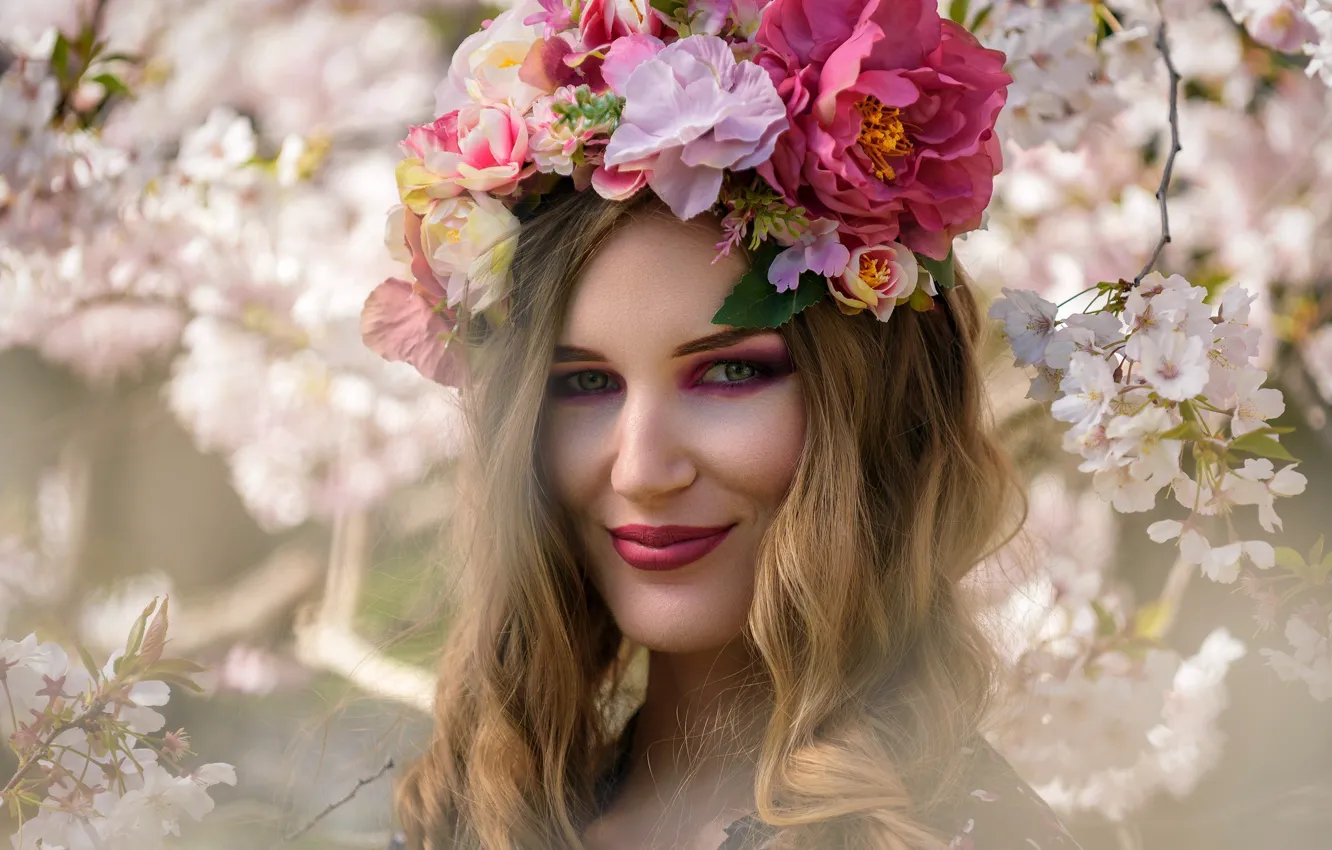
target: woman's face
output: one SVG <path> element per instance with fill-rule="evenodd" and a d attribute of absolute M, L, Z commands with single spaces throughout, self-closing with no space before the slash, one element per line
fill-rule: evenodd
<path fill-rule="evenodd" d="M 782 338 L 777 332 L 744 330 L 712 324 L 711 319 L 747 266 L 738 252 L 712 263 L 721 234 L 718 226 L 654 216 L 641 218 L 616 232 L 579 279 L 550 366 L 544 445 L 546 472 L 560 502 L 576 523 L 593 581 L 624 635 L 656 651 L 677 653 L 719 649 L 742 631 L 751 605 L 758 545 L 790 483 L 804 442 L 805 418 L 801 389 Z"/>

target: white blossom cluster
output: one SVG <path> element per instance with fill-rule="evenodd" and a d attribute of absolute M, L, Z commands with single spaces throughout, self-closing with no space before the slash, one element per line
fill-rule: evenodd
<path fill-rule="evenodd" d="M 1117 531 L 1114 511 L 1093 492 L 1074 494 L 1055 476 L 1045 475 L 1032 484 L 1028 533 L 980 568 L 972 580 L 990 600 L 987 621 L 1004 660 L 999 714 L 991 740 L 1048 802 L 1065 812 L 1094 811 L 1116 820 L 1124 819 L 1162 791 L 1184 797 L 1219 759 L 1224 743 L 1217 722 L 1228 701 L 1224 679 L 1230 665 L 1245 654 L 1245 646 L 1222 629 L 1214 630 L 1193 657 L 1185 658 L 1160 644 L 1161 611 L 1155 604 L 1135 607 L 1130 596 L 1107 576 L 1116 554 Z"/>
<path fill-rule="evenodd" d="M 1148 532 L 1158 542 L 1179 538 L 1180 556 L 1217 582 L 1234 582 L 1243 557 L 1261 570 L 1275 565 L 1273 545 L 1263 540 L 1238 540 L 1232 530 L 1225 544 L 1212 545 L 1202 518 L 1226 516 L 1237 506 L 1255 506 L 1262 527 L 1270 533 L 1281 527 L 1274 500 L 1302 493 L 1307 480 L 1291 464 L 1277 470 L 1268 458 L 1291 459 L 1266 421 L 1283 413 L 1285 403 L 1279 390 L 1263 387 L 1267 374 L 1250 362 L 1257 356 L 1258 331 L 1248 321 L 1253 296 L 1239 288 L 1228 289 L 1215 312 L 1204 300 L 1207 291 L 1176 275 L 1166 278 L 1152 272 L 1137 286 L 1127 282 L 1100 285 L 1097 296 L 1109 299 L 1104 309 L 1058 317 L 1058 306 L 1032 292 L 1007 289 L 991 308 L 991 317 L 1002 319 L 1018 363 L 1037 367 L 1029 397 L 1051 402 L 1052 416 L 1071 425 L 1064 438 L 1064 448 L 1083 457 L 1079 469 L 1092 474 L 1095 490 L 1120 513 L 1152 510 L 1165 489 L 1189 512 L 1184 520 L 1160 520 Z M 1184 469 L 1184 445 L 1193 447 L 1193 474 Z M 1239 453 L 1255 455 L 1240 462 Z"/>
<path fill-rule="evenodd" d="M 20 759 L 16 771 L 0 788 L 0 803 L 40 803 L 32 817 L 21 821 L 9 844 L 16 850 L 161 850 L 167 836 L 178 836 L 185 817 L 198 821 L 215 806 L 207 789 L 218 784 L 236 784 L 233 766 L 214 762 L 186 772 L 179 763 L 189 752 L 189 737 L 184 731 L 162 732 L 166 721 L 157 710 L 170 700 L 169 680 L 183 684 L 197 668 L 187 662 L 160 658 L 166 630 L 165 602 L 159 608 L 155 602 L 140 616 L 126 649 L 116 650 L 102 669 L 93 671 L 75 661 L 56 643 L 39 643 L 33 634 L 18 641 L 0 640 L 0 736 L 6 737 Z M 146 618 L 156 609 L 151 625 Z"/>
<path fill-rule="evenodd" d="M 392 203 L 392 162 L 385 154 L 321 153 L 326 143 L 289 135 L 274 158 L 265 160 L 253 122 L 227 107 L 214 108 L 199 127 L 184 126 L 169 103 L 150 104 L 170 94 L 152 86 L 124 110 L 133 121 L 94 130 L 54 118 L 59 92 L 52 60 L 56 44 L 54 31 L 39 39 L 0 76 L 0 137 L 23 141 L 0 152 L 0 348 L 32 347 L 101 388 L 173 359 L 169 403 L 203 448 L 227 454 L 237 490 L 260 522 L 273 529 L 370 506 L 394 489 L 410 484 L 452 453 L 456 435 L 456 404 L 448 389 L 419 387 L 398 368 L 365 352 L 356 327 L 369 280 L 382 278 L 389 260 L 382 247 L 382 211 Z M 304 42 L 344 51 L 366 33 L 343 21 L 338 37 Z M 295 32 L 317 11 L 313 6 L 295 17 L 274 16 Z M 182 10 L 186 21 L 168 32 L 182 38 L 203 9 Z M 430 78 L 418 72 L 415 81 L 422 101 L 428 97 Z M 233 4 L 213 3 L 209 14 L 237 14 Z M 379 14 L 376 21 L 402 29 L 408 21 Z M 196 79 L 189 91 L 215 96 Z M 426 28 L 412 18 L 417 41 Z M 177 133 L 175 144 L 162 144 L 167 133 Z M 274 114 L 274 125 L 294 122 Z"/>

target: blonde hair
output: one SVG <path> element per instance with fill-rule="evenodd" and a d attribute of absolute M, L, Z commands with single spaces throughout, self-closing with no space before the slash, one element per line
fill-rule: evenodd
<path fill-rule="evenodd" d="M 1011 465 L 991 434 L 977 353 L 984 322 L 966 279 L 926 314 L 900 308 L 885 324 L 866 314 L 848 318 L 825 299 L 782 327 L 800 378 L 807 412 L 806 444 L 787 495 L 766 534 L 758 556 L 755 596 L 745 631 L 772 699 L 757 763 L 756 814 L 777 829 L 775 848 L 913 848 L 939 843 L 923 821 L 955 788 L 984 709 L 994 662 L 954 582 L 995 542 L 1015 490 Z M 396 809 L 412 850 L 455 848 L 580 848 L 580 828 L 595 814 L 595 781 L 607 768 L 616 733 L 604 705 L 625 688 L 626 642 L 581 568 L 576 536 L 543 485 L 538 439 L 550 357 L 577 278 L 608 237 L 635 217 L 660 209 L 658 202 L 612 203 L 584 191 L 554 199 L 525 226 L 513 260 L 513 307 L 507 323 L 489 331 L 464 397 L 471 440 L 462 477 L 464 519 L 460 613 L 441 660 L 433 740 L 396 786 Z"/>

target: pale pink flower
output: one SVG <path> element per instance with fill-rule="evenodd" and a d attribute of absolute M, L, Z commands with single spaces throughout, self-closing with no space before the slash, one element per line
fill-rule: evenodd
<path fill-rule="evenodd" d="M 1102 355 L 1079 352 L 1072 356 L 1071 361 L 1060 388 L 1064 395 L 1053 402 L 1051 409 L 1052 416 L 1057 420 L 1072 423 L 1075 430 L 1081 431 L 1093 427 L 1109 410 L 1117 389 L 1111 366 Z"/>
<path fill-rule="evenodd" d="M 775 257 L 768 271 L 768 279 L 780 293 L 797 287 L 801 273 L 809 270 L 830 277 L 842 274 L 848 263 L 850 252 L 838 239 L 837 223 L 830 219 L 815 219 L 798 236 L 778 235 L 781 243 L 791 245 Z"/>
<path fill-rule="evenodd" d="M 1319 31 L 1306 16 L 1302 5 L 1294 0 L 1252 0 L 1251 11 L 1244 24 L 1255 41 L 1284 53 L 1299 53 L 1306 44 L 1315 43 L 1319 40 Z"/>
<path fill-rule="evenodd" d="M 1231 430 L 1232 436 L 1238 437 L 1267 425 L 1267 420 L 1280 416 L 1285 411 L 1285 404 L 1280 390 L 1262 387 L 1267 376 L 1265 371 L 1256 369 L 1248 369 L 1237 374 L 1234 381 L 1236 389 L 1234 402 L 1232 406 Z"/>
<path fill-rule="evenodd" d="M 1173 330 L 1158 337 L 1152 334 L 1136 335 L 1140 345 L 1141 361 L 1140 376 L 1148 381 L 1163 398 L 1175 401 L 1185 401 L 1201 393 L 1208 379 L 1208 362 L 1202 338 L 1187 335 L 1181 331 Z"/>
<path fill-rule="evenodd" d="M 751 168 L 770 157 L 777 138 L 787 125 L 784 107 L 766 73 L 754 63 L 737 62 L 728 42 L 714 36 L 692 36 L 673 43 L 635 67 L 625 83 L 626 101 L 620 124 L 605 151 L 604 163 L 625 170 L 648 171 L 648 184 L 678 218 L 688 219 L 710 208 L 718 199 L 723 173 Z"/>
<path fill-rule="evenodd" d="M 1006 287 L 1001 290 L 1004 297 L 995 300 L 991 305 L 988 314 L 990 318 L 1003 321 L 1006 333 L 1018 364 L 1025 365 L 1038 364 L 1044 360 L 1046 349 L 1054 335 L 1057 306 L 1031 291 L 1011 289 Z"/>

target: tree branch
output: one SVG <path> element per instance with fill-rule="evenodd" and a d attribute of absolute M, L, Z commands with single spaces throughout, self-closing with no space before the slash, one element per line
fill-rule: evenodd
<path fill-rule="evenodd" d="M 349 793 L 340 799 L 330 804 L 305 825 L 294 832 L 288 834 L 276 844 L 272 845 L 271 850 L 300 837 L 314 827 L 318 822 L 338 808 L 351 800 L 359 791 L 363 787 L 376 781 L 396 765 L 390 757 L 377 773 L 372 776 L 360 779 Z"/>
<path fill-rule="evenodd" d="M 1159 203 L 1161 219 L 1161 235 L 1150 257 L 1133 281 L 1135 287 L 1154 268 L 1167 244 L 1171 242 L 1168 213 L 1167 200 L 1176 154 L 1181 150 L 1179 136 L 1178 93 L 1182 79 L 1173 62 L 1168 45 L 1166 19 L 1162 13 L 1155 44 L 1163 58 L 1169 77 L 1169 120 L 1171 144 L 1156 197 Z"/>

